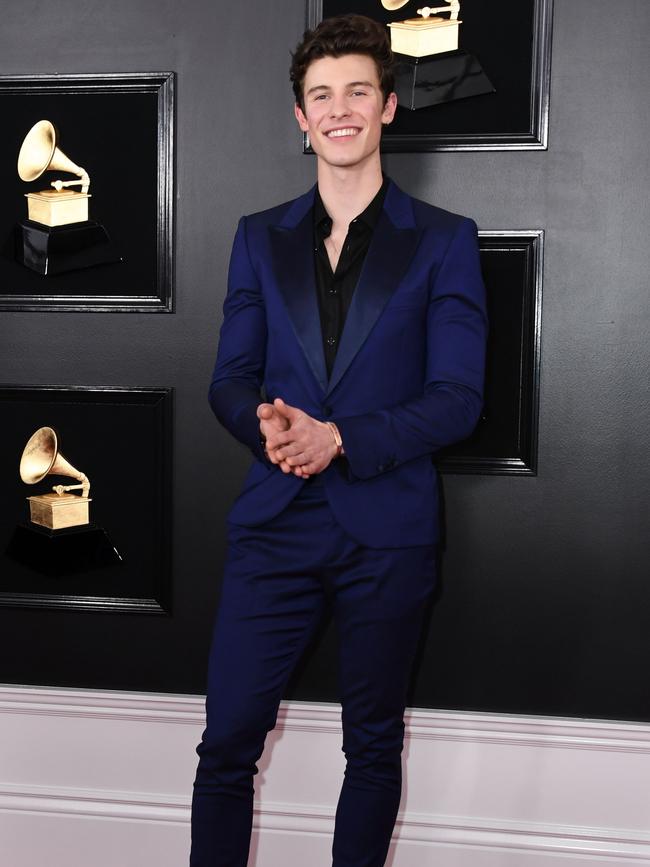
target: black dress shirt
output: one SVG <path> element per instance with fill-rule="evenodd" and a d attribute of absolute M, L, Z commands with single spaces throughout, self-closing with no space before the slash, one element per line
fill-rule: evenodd
<path fill-rule="evenodd" d="M 313 208 L 314 228 L 314 245 L 316 284 L 324 350 L 327 372 L 330 377 L 348 311 L 372 237 L 373 232 L 383 206 L 388 180 L 385 176 L 381 188 L 365 210 L 350 222 L 335 271 L 331 267 L 324 240 L 331 234 L 332 223 L 317 189 Z"/>

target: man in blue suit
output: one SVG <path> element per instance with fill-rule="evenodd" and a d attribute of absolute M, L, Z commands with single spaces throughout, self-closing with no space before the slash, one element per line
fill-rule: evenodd
<path fill-rule="evenodd" d="M 210 658 L 206 728 L 200 746 L 192 813 L 192 867 L 246 867 L 252 826 L 254 776 L 267 732 L 272 729 L 287 680 L 320 620 L 326 597 L 331 601 L 339 642 L 338 667 L 346 770 L 335 818 L 332 867 L 383 867 L 399 805 L 406 690 L 426 603 L 434 588 L 438 503 L 433 453 L 470 435 L 481 410 L 486 330 L 485 302 L 474 222 L 410 198 L 382 174 L 379 151 L 382 125 L 392 121 L 396 108 L 389 43 L 384 28 L 361 15 L 327 19 L 302 39 L 291 64 L 297 119 L 317 155 L 318 185 L 294 201 L 241 219 L 233 245 L 223 323 L 209 400 L 219 421 L 256 457 L 228 519 L 228 553 Z"/>

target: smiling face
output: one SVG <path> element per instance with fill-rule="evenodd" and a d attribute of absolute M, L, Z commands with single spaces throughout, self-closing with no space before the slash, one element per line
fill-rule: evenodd
<path fill-rule="evenodd" d="M 299 105 L 295 105 L 295 113 L 301 130 L 309 134 L 310 143 L 319 159 L 319 165 L 326 164 L 333 167 L 362 167 L 379 160 L 379 152 L 382 124 L 391 122 L 395 113 L 397 101 L 394 93 L 389 94 L 385 104 L 375 63 L 368 55 L 350 54 L 339 57 L 325 56 L 314 61 L 308 66 L 303 85 L 303 97 L 304 111 Z"/>

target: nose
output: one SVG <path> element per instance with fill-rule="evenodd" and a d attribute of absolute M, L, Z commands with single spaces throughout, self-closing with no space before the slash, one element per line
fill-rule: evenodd
<path fill-rule="evenodd" d="M 329 117 L 336 118 L 346 116 L 350 114 L 350 110 L 346 96 L 343 94 L 333 94 L 330 103 Z"/>

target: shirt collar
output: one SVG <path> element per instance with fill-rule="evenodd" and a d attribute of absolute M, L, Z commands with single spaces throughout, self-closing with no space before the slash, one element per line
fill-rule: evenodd
<path fill-rule="evenodd" d="M 384 175 L 382 185 L 373 199 L 360 215 L 358 215 L 352 222 L 361 221 L 366 227 L 372 231 L 375 227 L 382 209 L 389 181 L 388 176 Z M 317 186 L 315 195 L 313 212 L 314 214 L 314 226 L 322 230 L 325 237 L 331 233 L 332 222 L 331 218 L 326 210 Z"/>

